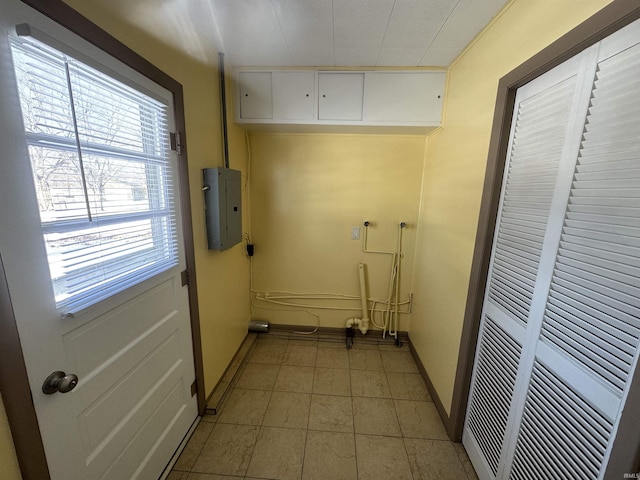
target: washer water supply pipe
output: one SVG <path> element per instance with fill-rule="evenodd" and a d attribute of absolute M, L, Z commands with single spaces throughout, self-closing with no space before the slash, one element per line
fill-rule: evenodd
<path fill-rule="evenodd" d="M 408 225 L 404 222 L 398 223 L 398 233 L 396 247 L 395 251 L 370 250 L 367 246 L 368 229 L 372 222 L 364 221 L 363 253 L 370 253 L 390 255 L 392 260 L 390 272 L 388 294 L 382 320 L 382 325 L 378 325 L 375 321 L 372 307 L 371 322 L 377 327 L 383 329 L 382 336 L 385 339 L 387 333 L 395 338 L 396 345 L 400 346 L 401 344 L 398 338 L 398 318 L 400 313 L 398 308 L 399 294 L 400 266 L 403 255 L 402 250 L 402 230 Z"/>
<path fill-rule="evenodd" d="M 397 347 L 402 345 L 398 337 L 399 315 L 411 313 L 413 296 L 410 292 L 407 301 L 400 301 L 400 271 L 401 261 L 403 257 L 402 244 L 403 229 L 408 226 L 404 221 L 397 224 L 398 229 L 396 247 L 395 251 L 374 250 L 368 248 L 368 229 L 373 223 L 365 221 L 362 250 L 366 254 L 382 254 L 391 256 L 388 291 L 385 299 L 368 298 L 366 283 L 365 264 L 358 264 L 359 282 L 360 291 L 358 295 L 335 293 L 258 292 L 253 289 L 253 269 L 250 261 L 250 274 L 251 306 L 258 308 L 266 308 L 254 303 L 254 299 L 261 302 L 265 302 L 285 307 L 293 307 L 312 316 L 316 319 L 316 327 L 308 332 L 297 332 L 295 333 L 313 334 L 318 330 L 320 321 L 319 315 L 311 311 L 316 309 L 337 311 L 344 310 L 361 312 L 361 317 L 352 317 L 345 321 L 347 340 L 347 348 L 351 348 L 355 332 L 354 327 L 359 329 L 362 334 L 366 334 L 371 326 L 381 329 L 383 340 L 387 335 L 395 337 Z M 323 305 L 324 300 L 355 302 L 360 299 L 360 306 Z M 381 314 L 382 320 L 381 325 L 376 322 L 376 313 Z M 400 305 L 408 305 L 408 310 L 400 310 Z M 261 330 L 269 327 L 260 325 Z M 302 302 L 304 299 L 311 302 Z"/>
<path fill-rule="evenodd" d="M 356 326 L 362 334 L 366 334 L 369 328 L 369 323 L 367 303 L 366 283 L 365 274 L 365 266 L 361 262 L 358 266 L 359 276 L 360 296 L 362 312 L 362 318 L 353 317 L 346 321 L 347 341 L 347 348 L 351 348 L 353 341 L 353 327 Z"/>

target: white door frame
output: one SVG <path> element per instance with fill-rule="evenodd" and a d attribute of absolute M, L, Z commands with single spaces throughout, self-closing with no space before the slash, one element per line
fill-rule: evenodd
<path fill-rule="evenodd" d="M 446 421 L 449 437 L 459 442 L 463 431 L 485 291 L 501 189 L 516 93 L 517 89 L 625 26 L 640 18 L 640 7 L 636 0 L 615 0 L 610 4 L 499 80 L 490 144 L 471 271 L 450 416 Z M 622 472 L 632 472 L 640 460 L 639 437 L 631 421 L 621 422 L 617 437 L 627 441 L 615 441 L 609 463 Z M 636 384 L 640 373 L 636 372 L 629 398 L 639 394 L 640 386 Z M 622 417 L 638 419 L 627 409 Z"/>
<path fill-rule="evenodd" d="M 190 195 L 189 189 L 187 155 L 185 141 L 185 118 L 182 85 L 176 81 L 60 0 L 20 0 L 66 28 L 157 83 L 173 94 L 176 128 L 181 134 L 182 143 L 179 155 L 179 184 L 181 200 L 186 269 L 182 276 L 188 283 L 191 330 L 195 369 L 198 412 L 201 416 L 206 408 L 197 292 Z M 15 448 L 22 475 L 25 480 L 49 478 L 49 472 L 33 403 L 23 355 L 3 264 L 0 255 L 0 363 L 3 367 L 0 371 L 0 390 L 12 433 Z"/>

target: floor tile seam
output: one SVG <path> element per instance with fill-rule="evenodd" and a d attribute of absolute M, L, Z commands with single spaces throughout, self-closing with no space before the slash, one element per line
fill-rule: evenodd
<path fill-rule="evenodd" d="M 253 456 L 255 452 L 256 446 L 259 440 L 261 432 L 262 432 L 262 427 L 261 425 L 256 427 L 259 429 L 251 450 L 251 454 L 249 455 L 249 459 L 247 463 L 246 469 L 244 471 L 242 475 L 242 478 L 246 477 L 253 458 Z"/>
<path fill-rule="evenodd" d="M 387 399 L 392 400 L 394 399 L 390 396 L 377 396 L 365 395 L 361 395 L 353 394 L 352 397 L 357 398 L 362 398 L 381 399 Z"/>
<path fill-rule="evenodd" d="M 241 423 L 225 421 L 223 416 L 224 412 L 220 414 L 221 416 L 215 424 L 234 425 L 257 426 L 261 426 L 269 406 L 274 391 L 269 391 L 269 398 L 267 401 L 267 405 L 261 419 L 259 424 L 247 423 Z M 251 390 L 254 391 L 266 391 L 264 390 Z"/>
<path fill-rule="evenodd" d="M 299 428 L 275 427 L 265 426 L 261 425 L 259 428 L 258 434 L 256 438 L 249 461 L 247 465 L 247 468 L 242 478 L 247 477 L 247 473 L 251 464 L 251 462 L 255 453 L 255 449 L 263 429 L 267 428 L 278 429 L 284 429 L 293 430 L 304 431 L 305 439 L 305 445 L 302 452 L 302 465 L 304 465 L 304 455 L 306 450 L 306 446 L 307 434 L 308 430 Z M 252 476 L 249 478 L 258 478 L 262 480 L 278 480 L 277 478 L 271 479 L 268 477 Z M 301 470 L 300 479 L 302 478 L 302 472 Z"/>
<path fill-rule="evenodd" d="M 282 362 L 264 362 L 252 360 L 251 359 L 246 363 L 249 364 L 270 365 L 275 365 L 282 366 Z"/>
<path fill-rule="evenodd" d="M 273 392 L 286 393 L 290 393 L 307 394 L 311 394 L 314 392 L 310 391 L 292 390 L 274 389 Z"/>
<path fill-rule="evenodd" d="M 398 408 L 397 400 L 393 400 L 394 410 L 396 414 L 402 435 L 404 437 L 411 438 L 415 438 L 432 439 L 428 437 L 417 437 L 405 434 L 403 426 L 401 422 L 400 421 L 400 414 Z M 400 401 L 406 401 L 416 403 L 423 403 L 427 404 L 430 403 L 434 403 L 432 402 L 424 401 L 402 400 Z"/>
<path fill-rule="evenodd" d="M 304 456 L 306 452 L 308 434 L 309 430 L 309 426 L 311 421 L 311 415 L 313 399 L 313 389 L 315 381 L 315 367 L 314 372 L 311 389 L 311 393 L 309 393 L 309 406 L 307 415 L 307 419 L 305 433 L 305 445 L 303 455 L 303 466 L 301 474 L 301 478 L 303 478 L 304 472 Z M 316 354 L 316 360 L 317 358 L 317 352 Z"/>
<path fill-rule="evenodd" d="M 392 393 L 392 397 L 390 397 L 394 400 L 407 401 L 413 401 L 429 403 L 434 403 L 433 400 L 419 400 L 421 399 L 416 400 L 412 398 L 398 397 L 394 397 Z"/>
<path fill-rule="evenodd" d="M 469 458 L 463 443 L 462 442 L 451 442 L 454 444 L 454 448 L 457 457 L 461 464 L 466 476 L 467 480 L 477 480 L 477 474 L 474 467 Z M 475 478 L 469 475 L 465 466 L 466 463 L 469 463 L 475 474 Z M 456 444 L 460 444 L 460 448 L 456 448 Z"/>
<path fill-rule="evenodd" d="M 419 372 L 413 371 L 406 371 L 388 370 L 384 369 L 385 373 L 398 374 L 415 374 Z"/>
<path fill-rule="evenodd" d="M 305 437 L 304 442 L 304 446 L 302 452 L 302 456 L 301 461 L 302 463 L 300 473 L 300 477 L 298 478 L 302 479 L 304 474 L 304 468 L 306 452 L 307 448 L 308 434 L 308 425 L 309 419 L 307 419 L 307 428 L 304 429 L 305 434 L 304 432 Z M 309 413 L 310 415 L 311 407 L 311 400 L 309 403 Z"/>
<path fill-rule="evenodd" d="M 350 398 L 353 396 L 351 395 L 343 395 L 331 393 L 321 393 L 311 392 L 310 394 L 313 396 L 322 396 L 333 397 Z"/>
<path fill-rule="evenodd" d="M 181 468 L 177 467 L 174 464 L 174 467 L 172 467 L 171 472 L 174 472 L 189 473 L 191 472 L 190 468 L 189 470 L 185 470 Z M 196 458 L 197 460 L 197 457 Z"/>
<path fill-rule="evenodd" d="M 197 461 L 197 460 L 200 456 L 201 455 L 206 444 L 212 434 L 214 428 L 217 423 L 217 421 L 211 428 L 206 437 L 200 446 L 192 464 L 187 472 L 191 472 Z M 193 434 L 190 439 L 189 440 L 193 439 Z M 195 429 L 194 432 L 195 434 Z M 188 441 L 187 444 L 188 446 Z M 185 448 L 186 450 L 186 445 Z M 184 453 L 184 448 L 183 451 Z"/>
<path fill-rule="evenodd" d="M 333 367 L 319 366 L 317 364 L 315 368 L 317 368 L 329 370 L 351 370 L 347 367 L 348 368 L 340 367 Z"/>
<path fill-rule="evenodd" d="M 431 442 L 441 442 L 453 444 L 457 442 L 450 441 L 452 440 L 436 439 L 415 438 L 409 437 L 403 437 L 403 442 L 407 456 L 409 458 L 407 447 L 407 440 L 428 440 Z M 466 469 L 464 467 L 464 461 L 460 458 L 456 448 L 454 447 L 455 454 L 461 467 L 465 477 L 468 480 L 472 480 L 467 473 Z M 419 472 L 414 472 L 412 467 L 412 463 L 410 460 L 409 465 L 412 471 L 414 478 Z"/>
<path fill-rule="evenodd" d="M 258 426 L 268 428 L 275 428 L 289 430 L 303 430 L 307 431 L 308 430 L 316 430 L 314 429 L 310 429 L 307 427 L 302 427 L 304 428 L 298 427 L 294 427 L 278 425 L 266 425 L 263 423 L 260 425 L 251 425 L 254 426 Z"/>
<path fill-rule="evenodd" d="M 402 424 L 400 420 L 400 416 L 398 412 L 398 408 L 397 407 L 396 402 L 393 398 L 391 400 L 393 407 L 394 412 L 399 429 L 402 438 L 403 436 L 404 438 L 404 433 Z M 405 447 L 405 454 L 407 455 L 407 459 L 408 459 L 408 455 L 406 451 L 406 445 Z M 404 440 L 403 442 L 403 447 L 404 445 Z M 388 378 L 387 381 L 388 383 Z"/>
<path fill-rule="evenodd" d="M 407 442 L 405 441 L 405 437 L 403 437 L 402 440 L 402 445 L 403 445 L 409 466 L 410 471 L 413 479 L 417 477 L 419 478 L 419 469 L 416 461 L 415 469 L 413 463 L 409 458 L 409 454 L 407 448 Z"/>
<path fill-rule="evenodd" d="M 236 387 L 233 389 L 231 390 L 242 390 L 261 391 L 274 391 L 273 388 L 273 387 L 269 389 L 264 388 L 250 387 L 246 387 L 242 386 L 244 387 Z"/>
<path fill-rule="evenodd" d="M 349 367 L 348 373 L 349 385 L 349 389 L 350 397 L 353 398 L 353 385 L 351 371 L 351 367 L 350 369 Z M 348 354 L 347 357 L 347 361 L 350 367 L 350 358 Z"/>
<path fill-rule="evenodd" d="M 258 427 L 262 426 L 262 421 L 260 424 L 252 423 L 248 423 L 230 422 L 222 421 L 218 423 L 221 425 L 228 425 L 245 426 Z"/>
<path fill-rule="evenodd" d="M 394 397 L 394 395 L 392 391 L 391 393 L 392 399 L 396 400 L 417 401 L 422 401 L 427 402 L 434 403 L 433 400 L 429 394 L 429 400 L 414 400 L 410 398 L 408 398 Z M 385 372 L 385 375 L 387 379 L 387 383 L 389 387 L 390 391 L 391 389 L 391 385 L 389 379 L 389 374 L 390 372 Z M 393 373 L 399 373 L 397 372 L 391 372 Z M 426 390 L 426 385 L 425 388 Z M 427 392 L 428 394 L 428 389 Z"/>
<path fill-rule="evenodd" d="M 330 393 L 316 392 L 312 391 L 311 394 L 318 395 L 336 396 L 337 397 L 350 398 L 353 396 L 349 394 L 332 393 Z"/>
<path fill-rule="evenodd" d="M 315 432 L 334 433 L 353 434 L 356 433 L 352 430 L 347 431 L 337 430 L 332 430 L 309 427 L 305 430 L 307 430 L 307 432 Z"/>
<path fill-rule="evenodd" d="M 228 383 L 217 404 L 215 407 L 216 415 L 218 415 L 218 411 L 222 410 L 231 392 L 236 386 L 246 367 L 249 363 L 257 344 L 257 338 L 254 338 L 253 340 L 242 357 L 238 366 L 235 372 Z M 240 348 L 233 357 L 228 365 L 232 365 L 242 348 L 242 344 Z M 219 381 L 222 381 L 227 374 L 226 371 Z M 216 391 L 215 387 L 211 395 Z"/>
<path fill-rule="evenodd" d="M 401 437 L 404 439 L 411 440 L 427 440 L 431 442 L 436 442 L 452 444 L 452 446 L 456 443 L 449 439 L 435 438 L 420 437 L 406 436 Z M 457 452 L 456 451 L 456 455 L 459 459 L 459 456 Z"/>
<path fill-rule="evenodd" d="M 252 343 L 242 359 L 239 366 L 217 404 L 215 410 L 219 420 L 219 416 L 224 408 L 228 399 L 232 392 L 236 387 L 239 380 L 249 363 L 257 344 L 257 338 Z M 235 359 L 235 355 L 232 361 L 232 363 Z"/>
<path fill-rule="evenodd" d="M 405 454 L 405 458 L 408 466 L 409 466 L 409 471 L 411 474 L 411 478 L 415 478 L 416 474 L 411 467 L 411 462 L 409 461 L 409 457 L 403 437 L 389 436 L 384 436 L 372 434 L 357 434 L 355 435 L 366 436 L 381 437 L 385 438 L 396 439 L 400 439 L 401 441 L 402 447 Z"/>
<path fill-rule="evenodd" d="M 372 436 L 391 439 L 397 439 L 401 440 L 404 438 L 400 435 L 386 435 L 374 433 L 366 432 L 355 432 L 356 435 L 371 436 Z M 403 446 L 404 448 L 404 443 Z"/>
<path fill-rule="evenodd" d="M 356 479 L 359 479 L 360 477 L 358 457 L 358 452 L 356 435 L 355 430 L 355 422 L 354 422 L 352 435 L 353 437 L 354 452 L 356 467 Z"/>
<path fill-rule="evenodd" d="M 451 441 L 446 439 L 440 438 L 435 438 L 427 436 L 417 436 L 409 434 L 410 435 L 405 435 L 403 432 L 402 437 L 403 438 L 417 440 L 423 440 L 436 441 L 449 442 Z"/>

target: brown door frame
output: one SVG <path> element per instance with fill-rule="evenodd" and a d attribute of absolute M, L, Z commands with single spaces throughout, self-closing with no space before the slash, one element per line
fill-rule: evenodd
<path fill-rule="evenodd" d="M 452 439 L 460 441 L 462 437 L 475 354 L 498 207 L 507 152 L 511 122 L 517 89 L 640 17 L 640 6 L 636 0 L 614 0 L 614 1 L 502 78 L 499 83 L 479 217 L 458 360 L 448 432 Z"/>
<path fill-rule="evenodd" d="M 20 0 L 104 51 L 173 93 L 176 128 L 181 134 L 182 150 L 179 156 L 179 175 L 186 262 L 189 275 L 189 301 L 197 392 L 198 413 L 203 416 L 206 405 L 197 290 L 195 267 L 195 251 L 194 247 L 188 172 L 183 91 L 182 85 L 60 0 Z M 48 467 L 31 393 L 9 290 L 1 257 L 0 259 L 0 388 L 10 427 L 22 476 L 26 480 L 41 480 L 50 478 Z"/>

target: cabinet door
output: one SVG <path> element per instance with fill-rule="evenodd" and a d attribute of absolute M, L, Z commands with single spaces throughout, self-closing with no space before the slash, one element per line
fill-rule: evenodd
<path fill-rule="evenodd" d="M 364 73 L 323 73 L 318 74 L 319 92 L 319 109 L 318 116 L 319 120 L 335 120 L 358 121 L 362 120 Z"/>
<path fill-rule="evenodd" d="M 240 109 L 240 119 L 271 119 L 273 116 L 272 93 L 272 72 L 239 72 L 239 79 Z"/>
<path fill-rule="evenodd" d="M 414 122 L 423 123 L 432 122 L 439 123 L 441 118 L 442 100 L 444 92 L 445 72 L 404 73 L 390 72 L 366 72 L 365 76 L 364 103 L 364 122 L 405 123 Z"/>
<path fill-rule="evenodd" d="M 273 73 L 273 118 L 277 120 L 306 120 L 311 121 L 315 118 L 314 111 L 315 85 L 315 72 L 311 71 L 277 71 Z"/>

